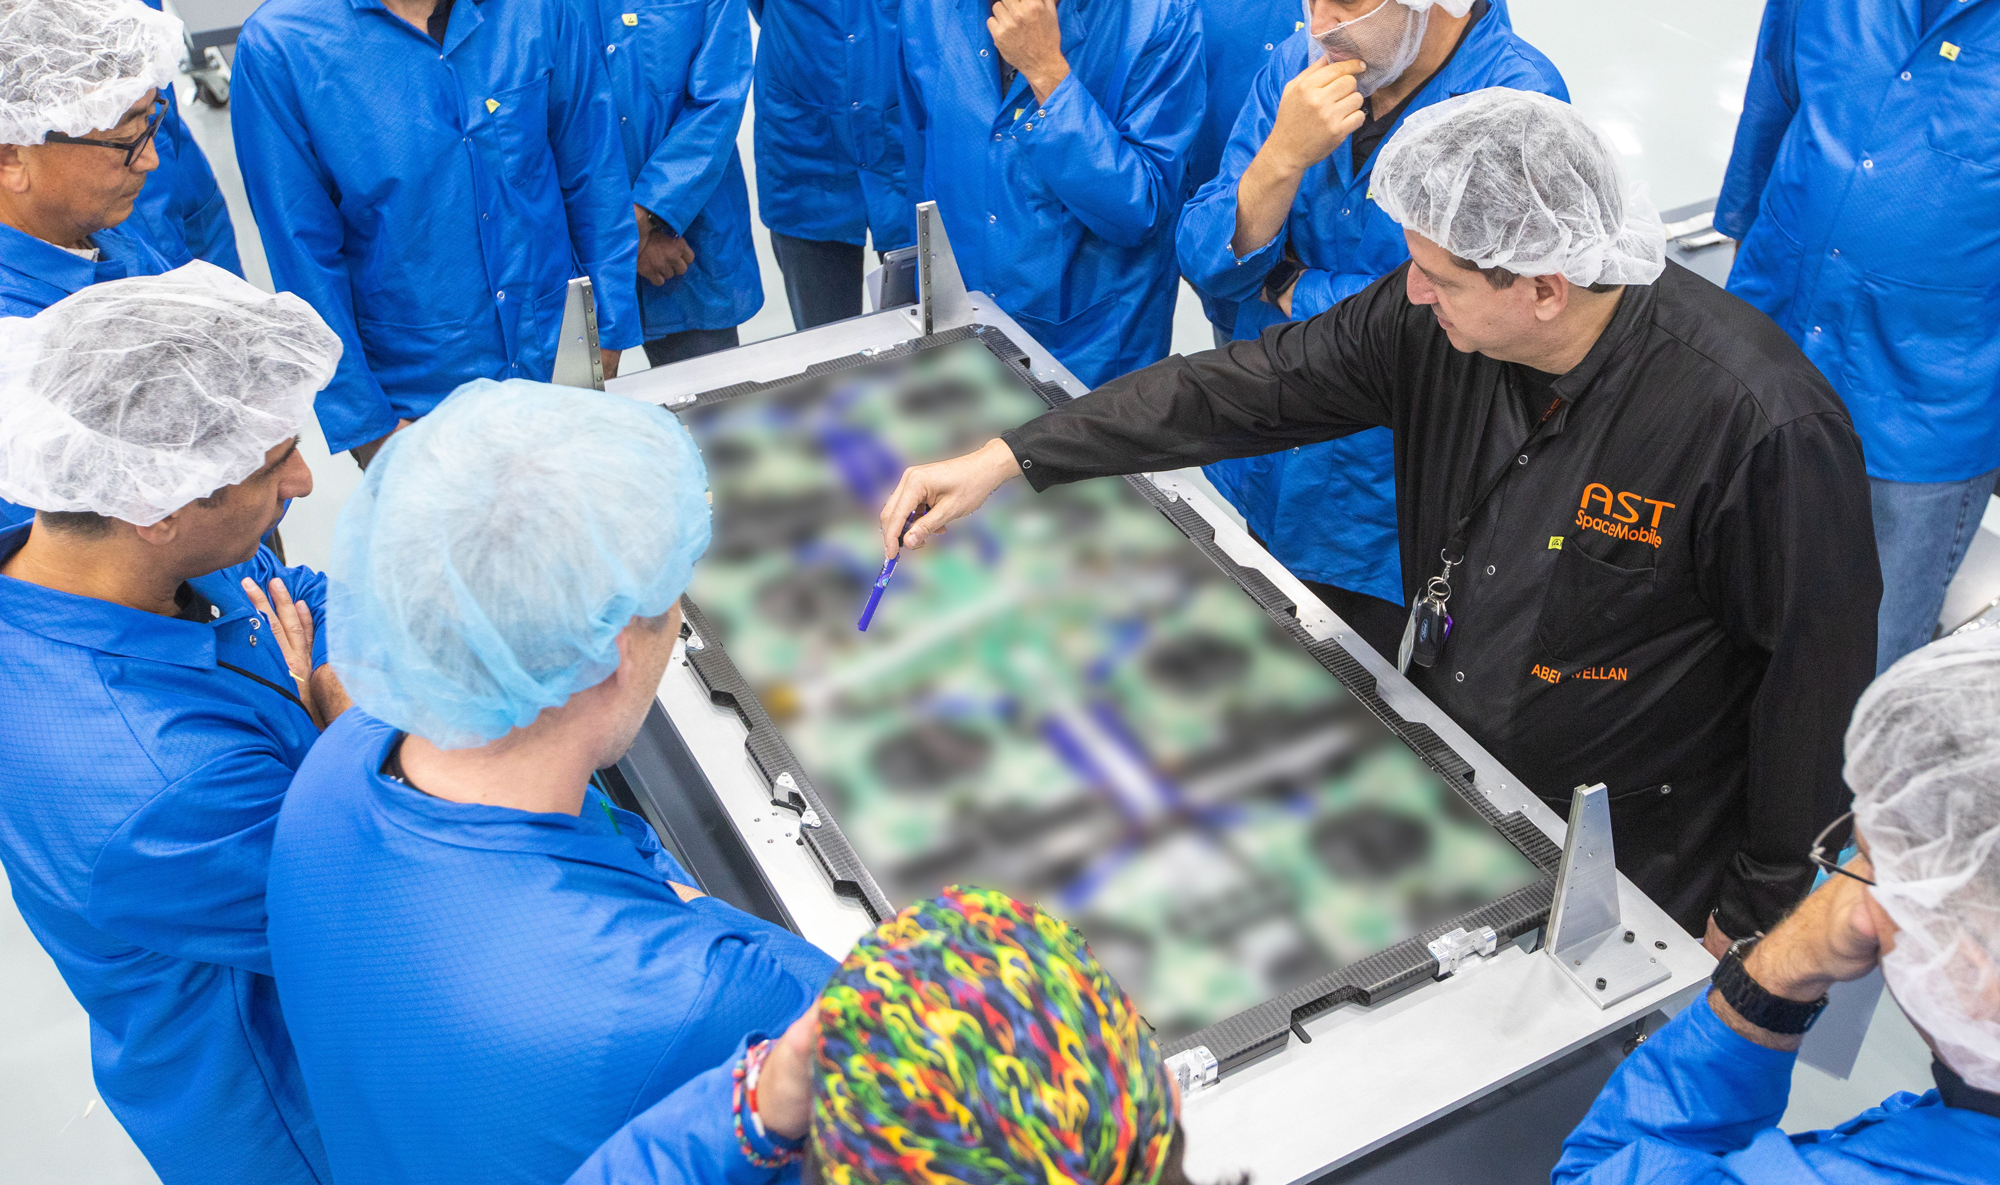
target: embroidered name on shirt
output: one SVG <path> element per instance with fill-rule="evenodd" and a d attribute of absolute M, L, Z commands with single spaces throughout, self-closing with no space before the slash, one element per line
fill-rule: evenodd
<path fill-rule="evenodd" d="M 1620 666 L 1598 666 L 1582 668 L 1566 676 L 1562 672 L 1543 664 L 1535 664 L 1531 669 L 1531 675 L 1551 685 L 1559 683 L 1566 677 L 1579 680 L 1614 681 L 1628 681 L 1630 669 Z"/>
<path fill-rule="evenodd" d="M 1593 482 L 1584 488 L 1575 522 L 1578 527 L 1603 533 L 1614 538 L 1647 543 L 1656 548 L 1661 547 L 1662 539 L 1658 529 L 1665 511 L 1676 508 L 1676 504 L 1644 497 L 1629 491 L 1613 492 L 1608 486 Z M 1640 525 L 1645 517 L 1641 504 L 1652 507 L 1650 522 Z M 1595 506 L 1604 517 L 1597 517 L 1589 513 Z"/>

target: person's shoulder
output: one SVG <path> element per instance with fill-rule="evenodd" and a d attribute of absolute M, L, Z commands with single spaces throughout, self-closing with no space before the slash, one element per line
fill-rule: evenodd
<path fill-rule="evenodd" d="M 2000 1118 L 1969 1109 L 1945 1106 L 1934 1089 L 1921 1095 L 1902 1091 L 1835 1128 L 1794 1138 L 1807 1165 L 1816 1167 L 1829 1161 L 1862 1162 L 1881 1168 L 1900 1169 L 1927 1180 L 1981 1180 L 2000 1156 Z"/>
<path fill-rule="evenodd" d="M 1654 286 L 1653 327 L 1689 356 L 1694 366 L 1711 371 L 1710 380 L 1696 386 L 1696 395 L 1725 404 L 1745 403 L 1754 408 L 1766 429 L 1777 429 L 1815 416 L 1834 416 L 1852 432 L 1850 415 L 1838 394 L 1800 348 L 1769 318 L 1739 298 L 1671 260 Z"/>
<path fill-rule="evenodd" d="M 359 25 L 356 12 L 346 0 L 265 0 L 246 17 L 238 35 L 237 53 L 277 52 L 286 47 L 301 44 L 301 39 L 338 33 L 351 36 Z"/>
<path fill-rule="evenodd" d="M 1510 26 L 1497 27 L 1481 87 L 1502 87 L 1539 92 L 1567 101 L 1570 97 L 1565 80 L 1554 62 Z"/>

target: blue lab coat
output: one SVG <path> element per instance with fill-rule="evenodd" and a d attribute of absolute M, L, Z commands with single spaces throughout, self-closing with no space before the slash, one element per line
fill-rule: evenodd
<path fill-rule="evenodd" d="M 1623 1061 L 1566 1145 L 1551 1178 L 1554 1185 L 1896 1185 L 1992 1182 L 2000 1162 L 2000 1118 L 1943 1104 L 1937 1091 L 1897 1094 L 1835 1129 L 1789 1136 L 1776 1126 L 1786 1109 L 1797 1055 L 1761 1047 L 1732 1031 L 1714 1013 L 1705 994 Z"/>
<path fill-rule="evenodd" d="M 336 1175 L 345 1182 L 491 1185 L 561 1181 L 631 1118 L 718 1062 L 751 1031 L 780 1032 L 810 1003 L 836 964 L 800 938 L 709 897 L 683 904 L 666 882 L 693 883 L 639 817 L 614 809 L 592 790 L 578 818 L 436 799 L 379 772 L 399 733 L 356 708 L 332 725 L 295 781 L 274 842 L 269 894 L 273 956 L 286 1011 Z"/>
<path fill-rule="evenodd" d="M 755 144 L 760 218 L 771 231 L 801 239 L 862 245 L 871 234 L 877 251 L 894 250 L 914 242 L 914 209 L 906 186 L 898 85 L 900 71 L 897 20 L 900 0 L 749 0 L 761 34 L 757 50 Z"/>
<path fill-rule="evenodd" d="M 0 317 L 28 317 L 94 283 L 133 276 L 161 274 L 172 267 L 145 239 L 132 234 L 124 226 L 98 231 L 91 240 L 100 250 L 100 260 L 90 261 L 8 226 L 0 225 Z M 0 527 L 32 519 L 33 510 L 0 499 Z"/>
<path fill-rule="evenodd" d="M 1204 186 L 1219 170 L 1224 149 L 1253 82 L 1279 46 L 1307 24 L 1307 4 L 1296 0 L 1201 0 L 1204 54 L 1208 88 L 1205 115 L 1189 156 L 1185 185 L 1190 194 Z M 1198 291 L 1208 320 L 1225 333 L 1233 332 L 1237 307 L 1236 301 L 1218 301 Z"/>
<path fill-rule="evenodd" d="M 1922 29 L 1922 0 L 1769 0 L 1714 226 L 1741 241 L 1728 289 L 1774 318 L 1842 395 L 1860 435 L 1870 476 L 1901 482 L 1960 481 L 2000 467 L 2000 229 L 2000 5 L 1988 0 L 1944 3 L 1938 23 Z"/>
<path fill-rule="evenodd" d="M 911 185 L 938 204 L 966 285 L 984 291 L 1085 384 L 1095 386 L 1167 355 L 1177 294 L 1172 231 L 1181 205 L 1187 154 L 1200 127 L 1207 89 L 1196 0 L 1058 0 L 1062 47 L 1072 72 L 1041 105 L 1022 74 L 1002 96 L 1000 60 L 986 25 L 990 6 L 982 0 L 941 0 L 904 6 L 899 24 L 903 43 L 902 115 Z"/>
<path fill-rule="evenodd" d="M 752 46 L 745 0 L 697 0 L 669 4 L 637 3 L 633 0 L 595 0 L 607 71 L 617 100 L 623 146 L 635 204 L 651 211 L 685 236 L 696 257 L 687 272 L 657 287 L 641 279 L 637 289 L 646 340 L 685 330 L 733 328 L 752 317 L 763 304 L 762 286 L 750 228 L 748 190 L 735 143 L 751 86 Z"/>
<path fill-rule="evenodd" d="M 147 238 L 175 268 L 197 257 L 239 275 L 243 274 L 230 215 L 212 169 L 180 111 L 173 87 L 162 89 L 170 103 L 153 142 L 160 162 L 138 195 L 133 214 L 124 225 Z M 161 0 L 145 0 L 150 8 L 161 9 Z"/>
<path fill-rule="evenodd" d="M 569 1179 L 566 1185 L 787 1185 L 800 1179 L 800 1167 L 795 1163 L 779 1168 L 756 1167 L 743 1155 L 735 1135 L 734 1067 L 741 1062 L 749 1042 L 748 1038 L 722 1063 L 696 1076 L 616 1132 Z M 780 1147 L 746 1117 L 742 1133 L 759 1157 L 775 1158 Z"/>
<path fill-rule="evenodd" d="M 245 22 L 233 68 L 232 103 L 236 150 L 276 286 L 308 300 L 347 346 L 335 378 L 317 397 L 316 412 L 335 453 L 383 437 L 403 418 L 419 418 L 458 386 L 476 377 L 549 379 L 570 277 L 586 273 L 593 279 L 600 341 L 608 349 L 641 344 L 635 269 L 637 237 L 615 103 L 596 29 L 575 4 L 537 0 L 461 0 L 452 10 L 442 47 L 373 0 L 268 0 Z"/>
<path fill-rule="evenodd" d="M 1237 219 L 1237 190 L 1244 172 L 1270 132 L 1285 85 L 1325 54 L 1304 30 L 1283 44 L 1257 79 L 1232 134 L 1218 175 L 1196 193 L 1182 217 L 1177 236 L 1180 265 L 1192 284 L 1208 298 L 1237 305 L 1234 337 L 1248 340 L 1286 316 L 1259 295 L 1265 278 L 1289 246 L 1305 266 L 1293 290 L 1292 318 L 1302 320 L 1326 311 L 1409 258 L 1402 228 L 1368 197 L 1373 155 L 1356 170 L 1349 144 L 1305 172 L 1286 224 L 1267 246 L 1238 260 L 1231 246 Z M 1323 444 L 1209 465 L 1204 471 L 1280 561 L 1301 578 L 1404 603 L 1398 544 L 1391 432 L 1381 427 Z M 1410 100 L 1401 117 L 1451 97 L 1495 85 L 1540 92 L 1567 100 L 1567 90 L 1554 64 L 1513 32 L 1504 0 L 1493 0 L 1484 16 L 1466 29 L 1454 55 Z"/>
<path fill-rule="evenodd" d="M 250 561 L 188 582 L 221 612 L 207 621 L 177 620 L 0 576 L 0 856 L 22 916 L 90 1017 L 92 1064 L 99 1093 L 166 1185 L 254 1182 L 330 1185 L 329 1172 L 276 996 L 265 932 L 264 875 L 279 804 L 319 730 L 295 699 L 282 655 L 239 587 L 241 577 L 283 578 L 293 595 L 324 621 L 324 579 L 306 568 L 282 568 L 267 549 Z M 22 547 L 31 527 L 0 529 L 0 561 Z"/>

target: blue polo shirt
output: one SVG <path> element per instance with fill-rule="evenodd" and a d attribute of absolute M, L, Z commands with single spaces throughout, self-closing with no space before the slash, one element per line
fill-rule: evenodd
<path fill-rule="evenodd" d="M 295 698 L 282 655 L 239 587 L 241 578 L 279 579 L 323 621 L 324 578 L 308 569 L 283 567 L 262 549 L 250 562 L 190 581 L 192 619 L 171 618 L 0 576 L 0 857 L 22 916 L 89 1015 L 93 1067 L 98 1091 L 166 1185 L 265 1182 L 327 1185 L 331 1180 L 275 991 L 265 934 L 264 875 L 279 803 L 319 731 Z M 0 563 L 19 550 L 32 528 L 25 524 L 0 530 Z"/>

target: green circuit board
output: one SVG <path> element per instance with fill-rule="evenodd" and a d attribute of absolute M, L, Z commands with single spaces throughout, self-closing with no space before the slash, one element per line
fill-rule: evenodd
<path fill-rule="evenodd" d="M 925 550 L 905 557 L 866 634 L 856 624 L 882 560 L 876 513 L 905 465 L 963 452 L 1043 411 L 1041 402 L 1006 364 L 975 340 L 877 363 L 684 413 L 708 460 L 716 534 L 690 590 L 885 893 L 900 906 L 954 882 L 999 887 L 1073 921 L 1160 1032 L 1175 1037 L 1231 1015 L 1539 879 L 1535 868 L 1124 481 L 1092 481 L 1038 495 L 1015 482 Z"/>

